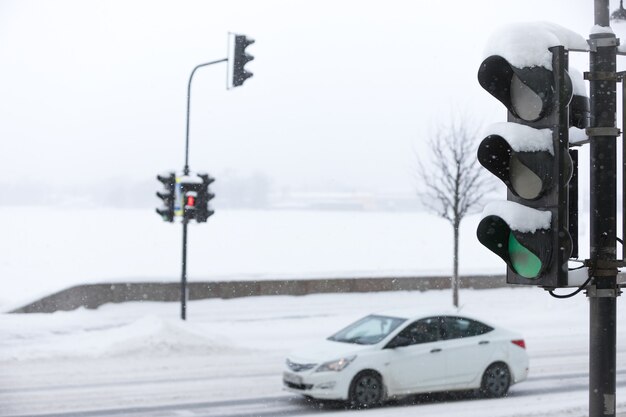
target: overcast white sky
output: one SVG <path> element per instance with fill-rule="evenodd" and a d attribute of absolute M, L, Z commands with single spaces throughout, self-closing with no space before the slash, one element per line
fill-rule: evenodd
<path fill-rule="evenodd" d="M 504 107 L 479 87 L 476 75 L 488 36 L 499 26 L 510 22 L 545 20 L 563 25 L 587 37 L 593 22 L 593 0 L 333 1 L 312 0 L 290 1 L 24 1 L 0 0 L 0 181 L 89 183 L 116 177 L 137 181 L 153 178 L 158 171 L 183 168 L 184 158 L 186 83 L 192 68 L 197 64 L 226 57 L 227 31 L 244 33 L 257 40 L 248 50 L 257 58 L 247 67 L 255 73 L 241 88 L 225 91 L 226 64 L 201 69 L 196 75 L 192 91 L 191 168 L 218 175 L 228 169 L 245 174 L 259 171 L 271 177 L 275 185 L 316 185 L 331 188 L 342 185 L 369 190 L 411 192 L 414 186 L 411 171 L 414 166 L 413 148 L 427 153 L 425 143 L 434 124 L 447 121 L 453 111 L 465 113 L 471 123 L 505 121 Z M 575 57 L 586 71 L 587 56 Z M 619 5 L 613 0 L 611 10 Z"/>

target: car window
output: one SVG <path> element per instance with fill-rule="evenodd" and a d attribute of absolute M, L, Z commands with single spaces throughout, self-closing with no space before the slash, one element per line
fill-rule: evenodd
<path fill-rule="evenodd" d="M 397 337 L 402 338 L 406 338 L 410 340 L 410 345 L 434 342 L 441 339 L 441 331 L 440 320 L 434 316 L 430 318 L 422 319 L 413 323 L 400 332 Z"/>
<path fill-rule="evenodd" d="M 393 331 L 407 319 L 376 315 L 370 315 L 359 320 L 328 338 L 328 340 L 350 343 L 363 344 L 373 344 L 377 343 L 383 339 Z"/>
<path fill-rule="evenodd" d="M 475 336 L 487 333 L 493 330 L 493 328 L 483 323 L 466 318 L 458 317 L 444 317 L 443 320 L 444 330 L 443 335 L 445 340 Z"/>

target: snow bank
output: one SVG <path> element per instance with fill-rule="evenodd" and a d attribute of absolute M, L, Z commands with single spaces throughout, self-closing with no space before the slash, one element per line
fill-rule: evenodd
<path fill-rule="evenodd" d="M 507 25 L 498 30 L 489 38 L 484 53 L 485 58 L 494 55 L 502 56 L 512 65 L 519 68 L 541 66 L 552 70 L 552 55 L 548 48 L 561 45 L 568 49 L 588 50 L 587 41 L 580 35 L 559 25 L 547 22 L 533 22 Z"/>
<path fill-rule="evenodd" d="M 174 354 L 211 354 L 237 351 L 237 349 L 200 334 L 190 323 L 172 319 L 165 319 L 152 315 L 148 315 L 125 324 L 118 323 L 89 325 L 89 320 L 85 320 L 81 328 L 66 327 L 61 334 L 55 328 L 55 324 L 46 322 L 34 323 L 34 327 L 45 327 L 33 332 L 26 332 L 15 329 L 11 331 L 3 330 L 4 345 L 0 350 L 0 360 L 24 360 L 54 358 L 77 358 L 82 357 L 97 358 L 144 355 L 157 356 L 168 356 Z M 29 344 L 29 339 L 46 342 L 39 344 Z M 37 314 L 32 319 L 37 320 Z"/>
<path fill-rule="evenodd" d="M 521 124 L 505 122 L 500 122 L 488 126 L 484 136 L 492 135 L 496 135 L 500 136 L 506 140 L 514 151 L 519 152 L 525 152 L 548 151 L 552 156 L 554 153 L 551 129 L 535 129 Z"/>
<path fill-rule="evenodd" d="M 533 233 L 540 229 L 549 229 L 551 220 L 551 212 L 547 211 L 542 211 L 523 206 L 519 204 L 508 201 L 497 201 L 488 204 L 484 209 L 482 214 L 482 218 L 492 215 L 502 218 L 509 226 L 513 230 L 524 233 Z"/>
<path fill-rule="evenodd" d="M 215 341 L 194 332 L 191 326 L 178 320 L 163 319 L 156 316 L 146 316 L 124 326 L 101 331 L 98 335 L 100 349 L 94 350 L 98 356 L 115 356 L 142 353 L 161 355 L 168 355 L 172 353 L 212 353 L 229 350 L 227 346 L 221 345 Z"/>

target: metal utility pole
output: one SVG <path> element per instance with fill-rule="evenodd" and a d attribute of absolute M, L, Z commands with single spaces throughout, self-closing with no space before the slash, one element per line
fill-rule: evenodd
<path fill-rule="evenodd" d="M 616 398 L 616 299 L 619 294 L 617 283 L 616 234 L 616 139 L 619 134 L 616 124 L 616 60 L 618 40 L 612 32 L 591 34 L 589 39 L 590 53 L 590 70 L 586 77 L 590 82 L 590 127 L 587 131 L 590 138 L 590 250 L 592 282 L 587 291 L 590 309 L 589 380 L 589 417 L 615 416 Z M 594 23 L 598 26 L 609 28 L 609 7 L 608 0 L 595 0 L 594 9 Z"/>
<path fill-rule="evenodd" d="M 187 258 L 187 232 L 188 222 L 187 218 L 182 220 L 183 231 L 182 240 L 183 238 L 182 249 L 182 262 L 181 285 L 181 319 L 186 321 L 186 312 L 187 290 L 187 274 L 186 270 Z"/>
<path fill-rule="evenodd" d="M 187 232 L 189 219 L 183 218 L 182 223 L 183 228 L 182 239 L 182 261 L 181 284 L 181 319 L 186 320 L 187 283 Z M 223 59 L 217 60 L 202 64 L 196 66 L 192 71 L 189 78 L 187 92 L 186 130 L 185 145 L 185 164 L 183 170 L 183 175 L 188 175 L 190 171 L 189 168 L 189 134 L 190 116 L 191 94 L 191 87 L 193 76 L 198 69 L 202 67 L 228 61 L 228 57 Z"/>

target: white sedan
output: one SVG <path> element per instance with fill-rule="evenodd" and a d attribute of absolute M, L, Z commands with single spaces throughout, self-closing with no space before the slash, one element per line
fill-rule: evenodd
<path fill-rule="evenodd" d="M 311 398 L 348 401 L 351 405 L 360 408 L 377 406 L 389 398 L 421 393 L 462 390 L 479 390 L 482 395 L 489 397 L 500 397 L 506 395 L 510 385 L 527 379 L 528 359 L 522 335 L 471 318 L 455 314 L 419 314 L 403 311 L 392 311 L 382 314 L 375 314 L 364 317 L 318 344 L 293 352 L 287 357 L 283 380 L 285 389 Z"/>

